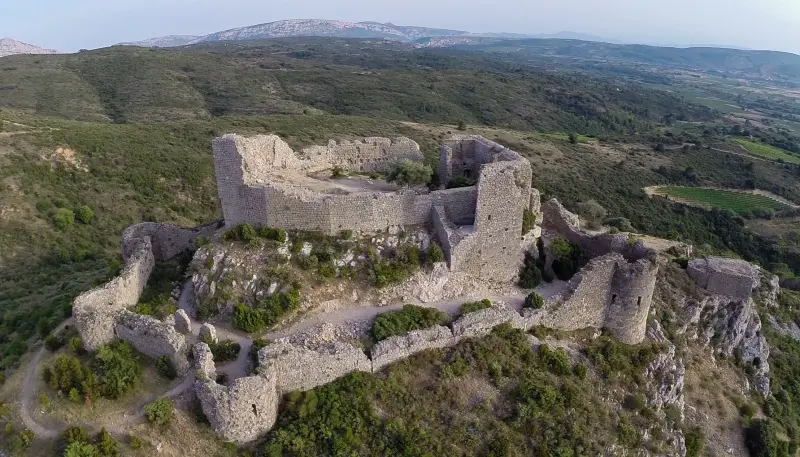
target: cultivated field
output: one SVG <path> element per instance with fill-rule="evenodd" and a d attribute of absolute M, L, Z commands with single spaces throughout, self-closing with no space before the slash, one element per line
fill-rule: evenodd
<path fill-rule="evenodd" d="M 757 213 L 765 210 L 776 211 L 789 209 L 788 205 L 769 197 L 759 194 L 735 190 L 674 186 L 659 186 L 646 189 L 649 194 L 662 196 L 672 200 L 690 205 L 711 208 L 727 209 L 739 213 Z"/>
<path fill-rule="evenodd" d="M 749 152 L 754 155 L 773 160 L 783 161 L 789 163 L 800 164 L 800 157 L 790 154 L 779 148 L 773 146 L 755 142 L 738 138 L 734 139 L 734 140 Z"/>

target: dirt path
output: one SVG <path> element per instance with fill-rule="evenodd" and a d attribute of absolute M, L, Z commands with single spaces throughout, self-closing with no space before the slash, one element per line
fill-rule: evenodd
<path fill-rule="evenodd" d="M 319 314 L 303 320 L 286 329 L 269 333 L 265 338 L 272 339 L 284 338 L 301 332 L 321 323 L 341 324 L 370 321 L 380 314 L 400 309 L 403 305 L 387 306 L 366 305 Z M 40 365 L 46 349 L 42 346 L 32 358 L 26 371 L 20 406 L 20 414 L 25 427 L 34 432 L 38 437 L 49 438 L 57 438 L 65 427 L 49 427 L 39 423 L 34 419 L 37 397 L 35 387 Z M 195 373 L 192 369 L 181 382 L 163 394 L 139 401 L 134 413 L 124 415 L 121 421 L 105 428 L 111 433 L 120 436 L 127 436 L 129 428 L 144 418 L 144 406 L 158 398 L 176 398 L 194 386 Z M 230 381 L 246 376 L 249 365 L 249 353 L 253 343 L 250 338 L 224 328 L 217 328 L 217 334 L 220 339 L 230 339 L 242 345 L 236 361 L 220 365 L 216 371 L 227 374 Z M 469 296 L 440 302 L 420 304 L 446 312 L 452 316 L 456 316 L 462 303 L 475 299 Z M 191 285 L 188 281 L 183 287 L 178 303 L 179 308 L 185 310 L 191 317 L 193 309 L 192 299 L 193 291 Z M 503 301 L 519 311 L 524 303 L 524 294 L 502 297 L 491 296 L 487 298 L 493 301 Z M 539 293 L 548 298 L 558 293 L 563 288 L 564 282 L 556 281 L 538 288 Z M 192 335 L 195 342 L 199 336 L 200 323 L 190 317 L 192 325 Z M 89 430 L 98 431 L 94 424 L 72 424 L 81 426 Z M 54 332 L 59 332 L 73 320 L 69 319 L 61 324 Z"/>

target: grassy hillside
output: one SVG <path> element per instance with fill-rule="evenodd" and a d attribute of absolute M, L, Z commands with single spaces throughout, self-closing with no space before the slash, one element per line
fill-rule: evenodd
<path fill-rule="evenodd" d="M 668 115 L 687 120 L 708 120 L 714 113 L 665 93 L 632 84 L 580 75 L 546 72 L 522 64 L 508 64 L 500 57 L 478 52 L 447 50 L 420 50 L 398 44 L 365 40 L 329 40 L 309 38 L 259 42 L 208 43 L 182 49 L 152 49 L 117 47 L 69 55 L 8 57 L 0 63 L 0 107 L 81 120 L 125 122 L 177 121 L 227 115 L 298 114 L 314 108 L 337 114 L 359 115 L 417 122 L 466 122 L 525 130 L 570 131 L 586 134 L 621 135 L 647 131 Z"/>

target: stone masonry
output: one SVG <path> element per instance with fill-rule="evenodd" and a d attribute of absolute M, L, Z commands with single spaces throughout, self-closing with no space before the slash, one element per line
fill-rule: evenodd
<path fill-rule="evenodd" d="M 415 142 L 404 138 L 395 139 L 367 138 L 361 142 L 331 143 L 326 147 L 316 146 L 297 153 L 275 135 L 244 138 L 233 134 L 214 139 L 213 150 L 219 195 L 227 228 L 242 223 L 293 230 L 317 231 L 331 235 L 347 230 L 362 232 L 380 232 L 395 226 L 433 225 L 451 269 L 498 280 L 507 280 L 515 275 L 518 269 L 523 210 L 539 200 L 532 195 L 530 163 L 515 152 L 479 136 L 456 136 L 442 146 L 439 172 L 445 185 L 451 176 L 468 176 L 477 179 L 477 185 L 468 188 L 431 191 L 423 188 L 405 189 L 393 192 L 359 191 L 340 193 L 323 192 L 286 179 L 288 175 L 300 176 L 299 182 L 310 173 L 337 167 L 353 171 L 384 171 L 396 160 L 423 161 L 423 156 Z"/>
<path fill-rule="evenodd" d="M 759 268 L 743 260 L 714 257 L 692 260 L 687 267 L 687 273 L 702 287 L 712 293 L 740 300 L 747 300 L 760 283 L 761 275 Z"/>

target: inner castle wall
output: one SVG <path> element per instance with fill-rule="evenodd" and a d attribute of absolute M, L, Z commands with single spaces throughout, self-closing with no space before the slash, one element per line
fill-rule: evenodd
<path fill-rule="evenodd" d="M 327 147 L 315 146 L 295 154 L 288 145 L 274 135 L 243 138 L 233 134 L 214 139 L 213 148 L 218 187 L 226 225 L 230 227 L 243 223 L 293 230 L 318 231 L 332 236 L 343 230 L 378 232 L 396 226 L 433 225 L 437 230 L 451 269 L 498 279 L 508 279 L 516 274 L 523 212 L 532 202 L 530 163 L 518 154 L 498 144 L 477 136 L 454 137 L 442 148 L 443 162 L 453 168 L 445 174 L 463 173 L 466 156 L 478 181 L 476 186 L 460 189 L 429 191 L 423 188 L 406 189 L 393 192 L 355 192 L 347 194 L 325 193 L 282 178 L 281 173 L 311 173 L 337 166 L 355 171 L 384 171 L 396 160 L 424 161 L 416 142 L 403 138 L 393 139 L 368 138 L 361 142 L 330 143 Z M 469 226 L 469 230 L 459 231 L 457 226 Z M 436 214 L 435 207 L 441 207 L 442 211 Z"/>

